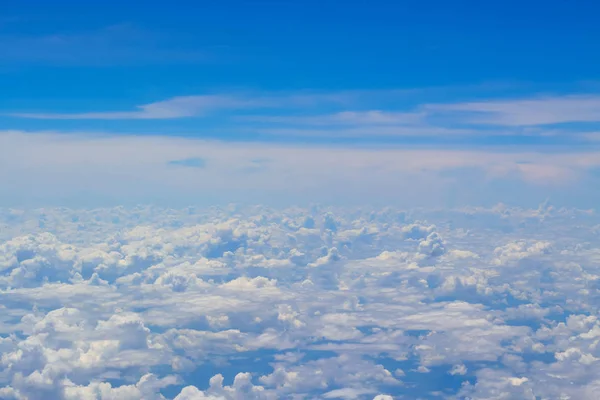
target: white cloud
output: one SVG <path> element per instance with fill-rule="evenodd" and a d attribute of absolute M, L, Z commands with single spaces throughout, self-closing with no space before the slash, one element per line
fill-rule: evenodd
<path fill-rule="evenodd" d="M 503 265 L 530 258 L 538 257 L 549 254 L 552 250 L 551 243 L 544 241 L 540 241 L 529 244 L 523 241 L 516 241 L 497 248 L 493 252 L 498 256 L 493 262 L 498 265 Z"/>
<path fill-rule="evenodd" d="M 78 210 L 64 208 L 0 209 L 0 223 L 7 226 L 0 238 L 0 397 L 20 399 L 164 399 L 259 400 L 326 398 L 369 399 L 420 398 L 433 391 L 429 383 L 438 378 L 438 389 L 449 398 L 569 398 L 594 399 L 600 371 L 600 328 L 595 298 L 600 276 L 597 260 L 597 214 L 543 206 L 531 209 L 500 207 L 447 210 L 389 210 L 315 207 L 309 210 L 294 208 L 243 207 L 164 209 L 149 207 Z M 436 245 L 443 245 L 448 251 L 434 258 Z M 478 226 L 473 219 L 504 222 Z"/>
<path fill-rule="evenodd" d="M 468 370 L 466 366 L 463 364 L 457 364 L 456 366 L 455 364 L 449 372 L 449 374 L 454 375 L 464 375 L 466 374 Z"/>
<path fill-rule="evenodd" d="M 465 113 L 462 117 L 469 123 L 487 124 L 513 126 L 524 126 L 543 125 L 574 122 L 600 122 L 600 96 L 592 95 L 572 95 L 568 96 L 542 97 L 525 99 L 505 100 L 493 100 L 477 102 L 427 105 L 424 109 L 436 112 L 460 112 Z"/>
<path fill-rule="evenodd" d="M 337 139 L 360 138 L 377 141 L 401 137 L 416 138 L 430 142 L 440 138 L 464 141 L 484 137 L 537 137 L 542 144 L 551 137 L 560 137 L 571 144 L 583 141 L 596 141 L 600 112 L 600 97 L 596 94 L 542 95 L 513 99 L 494 98 L 460 103 L 439 103 L 407 101 L 389 101 L 405 97 L 406 93 L 390 90 L 386 91 L 306 92 L 251 92 L 213 93 L 179 96 L 135 106 L 132 110 L 106 110 L 73 113 L 55 112 L 11 112 L 4 115 L 19 118 L 50 120 L 149 120 L 220 116 L 216 131 L 239 135 L 256 135 L 310 139 Z M 201 130 L 215 138 L 215 132 Z M 570 125 L 585 122 L 588 126 Z M 401 108 L 395 104 L 405 104 Z"/>
<path fill-rule="evenodd" d="M 240 109 L 261 107 L 274 104 L 264 100 L 222 95 L 200 95 L 196 96 L 183 96 L 138 106 L 136 111 L 119 111 L 97 112 L 63 114 L 59 113 L 15 113 L 10 115 L 16 117 L 37 119 L 74 120 L 96 119 L 101 120 L 142 119 L 166 119 L 199 116 L 206 114 L 208 112 L 226 109 Z"/>
<path fill-rule="evenodd" d="M 391 112 L 379 110 L 370 110 L 366 111 L 343 111 L 332 114 L 317 116 L 296 117 L 280 116 L 256 116 L 240 117 L 241 120 L 274 123 L 323 126 L 333 125 L 365 125 L 369 126 L 386 125 L 414 125 L 420 123 L 425 116 L 425 113 L 397 112 Z"/>
<path fill-rule="evenodd" d="M 363 149 L 321 146 L 291 146 L 255 143 L 251 144 L 215 142 L 168 137 L 104 136 L 77 134 L 7 132 L 0 134 L 0 171 L 2 202 L 6 204 L 45 204 L 57 202 L 112 204 L 116 202 L 177 204 L 201 201 L 204 205 L 234 201 L 288 204 L 292 201 L 302 203 L 311 201 L 334 202 L 368 202 L 375 198 L 382 203 L 401 201 L 405 205 L 441 206 L 449 201 L 449 193 L 457 193 L 459 201 L 486 201 L 490 198 L 542 199 L 553 194 L 561 195 L 566 187 L 575 193 L 588 195 L 570 196 L 571 202 L 593 201 L 586 191 L 594 183 L 592 171 L 600 165 L 600 155 L 594 152 L 564 153 L 493 152 L 480 150 L 446 150 L 397 148 Z M 206 160 L 206 168 L 172 168 L 168 162 L 196 157 Z M 257 158 L 270 160 L 264 169 L 253 173 L 247 173 L 247 165 Z"/>
<path fill-rule="evenodd" d="M 205 116 L 210 113 L 229 110 L 274 109 L 286 108 L 309 107 L 320 104 L 344 104 L 349 97 L 345 94 L 312 93 L 300 94 L 274 93 L 259 95 L 247 93 L 233 93 L 231 94 L 208 94 L 184 96 L 180 96 L 137 106 L 135 111 L 114 111 L 67 113 L 12 113 L 8 115 L 13 117 L 52 120 L 109 120 L 146 119 L 172 119 L 190 117 Z M 376 112 L 364 116 L 370 120 L 383 120 L 395 119 L 399 117 L 387 117 Z M 345 114 L 341 113 L 338 117 L 344 120 L 353 118 L 353 113 Z M 355 118 L 364 118 L 357 114 Z"/>
<path fill-rule="evenodd" d="M 445 244 L 443 240 L 437 232 L 433 232 L 428 235 L 426 239 L 421 241 L 419 244 L 419 252 L 420 252 L 426 255 L 434 257 L 443 255 L 446 251 Z"/>

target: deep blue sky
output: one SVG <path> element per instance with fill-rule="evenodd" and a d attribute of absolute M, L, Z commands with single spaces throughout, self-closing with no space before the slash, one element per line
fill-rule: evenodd
<path fill-rule="evenodd" d="M 551 84 L 553 90 L 561 90 L 564 85 L 598 79 L 600 51 L 600 3 L 592 1 L 313 1 L 124 2 L 104 1 L 58 1 L 4 2 L 1 9 L 0 26 L 3 54 L 0 60 L 1 105 L 25 108 L 33 100 L 65 101 L 92 99 L 151 101 L 166 97 L 234 87 L 257 88 L 262 90 L 303 89 L 362 89 L 415 88 L 479 84 L 485 82 L 510 82 Z M 58 54 L 38 39 L 60 34 L 70 41 Z M 103 39 L 119 48 L 99 44 Z M 112 36 L 105 31 L 115 26 Z M 92 56 L 91 49 L 101 53 Z"/>

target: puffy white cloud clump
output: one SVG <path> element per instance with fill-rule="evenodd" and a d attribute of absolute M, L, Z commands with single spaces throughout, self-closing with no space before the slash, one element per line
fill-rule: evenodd
<path fill-rule="evenodd" d="M 78 210 L 59 208 L 30 210 L 0 209 L 0 398 L 23 400 L 134 400 L 350 399 L 385 400 L 408 398 L 487 399 L 596 399 L 600 386 L 600 322 L 597 303 L 600 298 L 600 256 L 599 219 L 593 212 L 551 208 L 528 210 L 504 206 L 449 210 L 337 209 L 314 206 L 309 210 L 294 208 L 279 210 L 256 207 L 162 209 L 149 207 Z"/>

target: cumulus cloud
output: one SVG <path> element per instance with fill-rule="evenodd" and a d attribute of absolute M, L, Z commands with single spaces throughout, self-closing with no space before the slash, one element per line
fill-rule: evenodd
<path fill-rule="evenodd" d="M 438 233 L 434 232 L 428 235 L 426 239 L 421 241 L 419 244 L 419 252 L 420 252 L 429 256 L 438 256 L 442 255 L 446 252 L 445 245 L 444 241 Z"/>
<path fill-rule="evenodd" d="M 506 207 L 435 210 L 321 209 L 242 207 L 166 209 L 147 207 L 79 210 L 66 208 L 0 209 L 0 222 L 7 227 L 0 232 L 0 397 L 10 399 L 166 399 L 259 400 L 328 398 L 387 400 L 397 398 L 424 398 L 435 392 L 446 398 L 495 399 L 561 398 L 594 399 L 600 384 L 600 321 L 596 315 L 598 283 L 597 215 L 588 211 L 544 207 L 531 210 Z M 477 225 L 476 218 L 498 223 Z"/>

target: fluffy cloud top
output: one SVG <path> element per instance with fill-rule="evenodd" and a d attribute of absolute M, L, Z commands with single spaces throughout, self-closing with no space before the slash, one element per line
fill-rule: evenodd
<path fill-rule="evenodd" d="M 595 304 L 599 285 L 597 237 L 598 218 L 591 212 L 547 207 L 530 210 L 505 207 L 440 211 L 379 209 L 327 209 L 315 206 L 310 210 L 264 208 L 161 209 L 150 207 L 80 210 L 59 208 L 0 211 L 0 286 L 0 398 L 25 400 L 62 399 L 119 400 L 140 399 L 213 400 L 326 398 L 380 400 L 407 398 L 502 399 L 550 398 L 595 399 L 600 371 L 600 322 Z"/>

